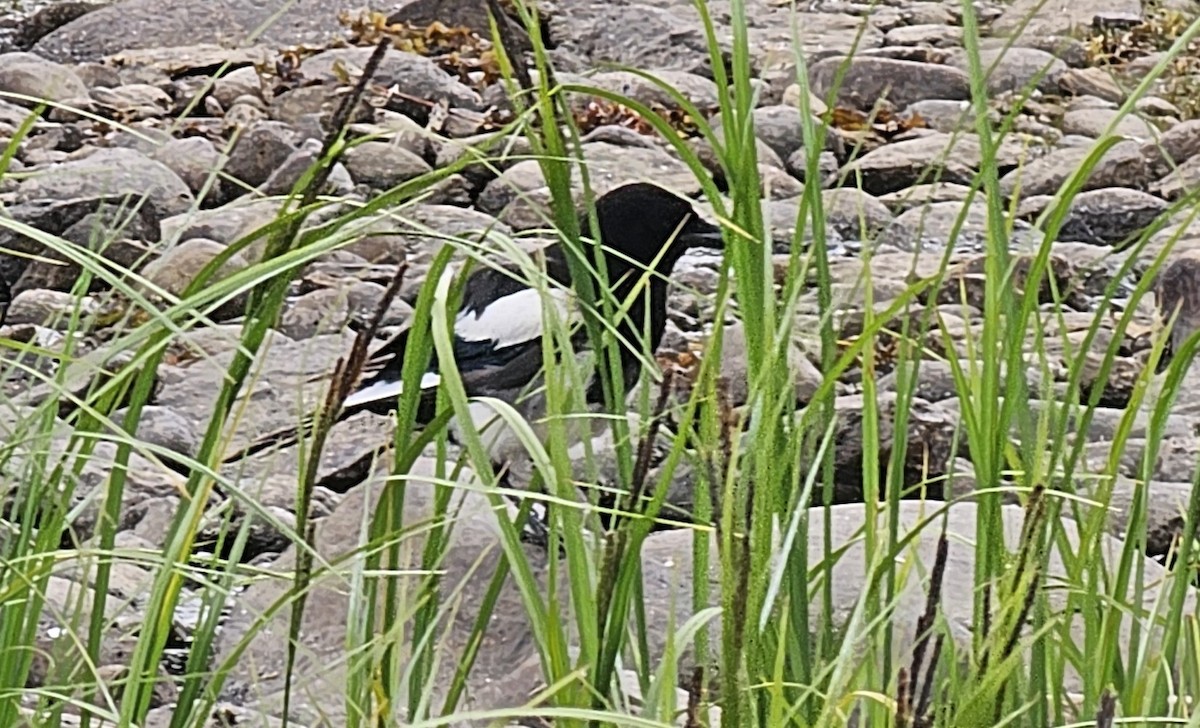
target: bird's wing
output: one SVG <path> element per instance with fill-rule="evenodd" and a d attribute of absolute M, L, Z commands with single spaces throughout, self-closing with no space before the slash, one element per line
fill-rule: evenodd
<path fill-rule="evenodd" d="M 544 298 L 571 327 L 575 312 L 573 295 L 569 288 L 555 286 L 543 291 L 531 288 L 505 270 L 483 268 L 473 274 L 467 284 L 454 325 L 453 347 L 456 365 L 469 395 L 502 393 L 521 388 L 536 376 L 542 364 L 541 348 L 544 331 Z M 401 372 L 408 334 L 407 328 L 377 349 L 368 360 L 360 388 L 348 397 L 344 407 L 347 411 L 398 398 L 402 391 Z M 440 382 L 435 354 L 421 382 L 422 390 L 433 391 Z"/>

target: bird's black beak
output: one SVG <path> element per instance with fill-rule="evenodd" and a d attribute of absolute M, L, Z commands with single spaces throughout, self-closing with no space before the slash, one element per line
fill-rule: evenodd
<path fill-rule="evenodd" d="M 694 216 L 679 234 L 679 240 L 689 248 L 698 247 L 724 249 L 724 241 L 721 229 L 696 216 Z"/>

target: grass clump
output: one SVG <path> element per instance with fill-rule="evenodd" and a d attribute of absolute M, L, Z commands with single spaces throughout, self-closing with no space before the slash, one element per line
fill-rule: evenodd
<path fill-rule="evenodd" d="M 731 53 L 723 55 L 707 5 L 697 1 L 720 99 L 721 125 L 653 74 L 629 68 L 674 100 L 674 116 L 613 91 L 555 80 L 535 7 L 515 2 L 537 74 L 514 54 L 510 24 L 493 24 L 487 70 L 507 85 L 514 115 L 494 140 L 525 135 L 550 190 L 549 223 L 563 241 L 575 279 L 599 261 L 575 210 L 596 195 L 579 157 L 590 118 L 578 119 L 572 99 L 587 98 L 663 139 L 688 166 L 728 237 L 714 304 L 716 325 L 681 402 L 643 389 L 632 421 L 615 393 L 616 353 L 609 332 L 623 305 L 603 289 L 580 291 L 586 330 L 607 380 L 607 421 L 617 461 L 609 506 L 599 502 L 599 463 L 569 446 L 570 419 L 579 416 L 580 371 L 550 366 L 546 438 L 501 403 L 488 403 L 517 431 L 530 455 L 532 481 L 516 493 L 490 463 L 480 433 L 467 428 L 461 455 L 452 459 L 445 433 L 450 413 L 464 415 L 472 404 L 453 368 L 449 327 L 464 277 L 455 260 L 487 265 L 482 243 L 442 239 L 416 304 L 390 446 L 375 456 L 389 471 L 342 555 L 320 554 L 310 510 L 333 417 L 359 371 L 379 318 L 402 280 L 398 272 L 373 322 L 338 364 L 310 431 L 301 431 L 294 523 L 282 523 L 220 466 L 230 429 L 245 413 L 244 392 L 300 268 L 355 239 L 360 221 L 404 206 L 465 165 L 492 163 L 486 150 L 313 223 L 311 213 L 342 202 L 317 195 L 330 168 L 347 146 L 346 112 L 363 94 L 386 38 L 347 99 L 319 158 L 272 223 L 230 246 L 181 297 L 149 290 L 147 281 L 63 240 L 0 218 L 0 225 L 35 239 L 84 270 L 77 292 L 101 280 L 145 314 L 111 336 L 108 351 L 134 352 L 128 364 L 77 399 L 77 413 L 64 427 L 55 401 L 20 411 L 0 450 L 8 507 L 0 557 L 0 725 L 61 725 L 75 712 L 85 725 L 143 725 L 154 701 L 184 587 L 200 596 L 199 618 L 177 687 L 171 726 L 205 725 L 236 667 L 276 616 L 288 622 L 282 680 L 285 712 L 302 692 L 306 601 L 335 579 L 347 597 L 343 694 L 344 725 L 438 725 L 460 718 L 534 718 L 560 725 L 952 726 L 1027 725 L 1197 724 L 1190 697 L 1199 683 L 1190 572 L 1200 494 L 1193 490 L 1174 557 L 1186 577 L 1151 585 L 1141 550 L 1146 534 L 1148 492 L 1136 490 L 1122 542 L 1109 539 L 1113 483 L 1141 412 L 1148 421 L 1140 470 L 1146 483 L 1197 338 L 1175 352 L 1155 400 L 1147 395 L 1164 339 L 1157 338 L 1098 473 L 1082 468 L 1083 432 L 1096 413 L 1104 387 L 1083 389 L 1087 354 L 1100 354 L 1100 381 L 1110 372 L 1136 306 L 1116 307 L 1117 287 L 1155 231 L 1128 243 L 1134 253 L 1104 293 L 1082 343 L 1062 339 L 1066 376 L 1057 395 L 1031 387 L 1023 373 L 1033 369 L 1052 382 L 1047 323 L 1064 321 L 1066 293 L 1051 264 L 1052 247 L 1084 182 L 1116 138 L 1104 134 L 1041 215 L 1034 249 L 1013 251 L 1011 210 L 1001 195 L 996 151 L 1012 124 L 992 125 L 974 7 L 963 3 L 964 34 L 982 165 L 970 189 L 987 205 L 980 313 L 957 339 L 928 295 L 955 287 L 948 251 L 938 272 L 887 301 L 874 301 L 870 245 L 865 249 L 863 322 L 854 340 L 839 340 L 823 197 L 817 184 L 806 186 L 787 259 L 774 255 L 761 205 L 748 8 L 733 0 Z M 167 346 L 208 321 L 217 305 L 249 292 L 239 340 L 196 455 L 186 459 L 179 503 L 160 553 L 138 555 L 153 580 L 124 674 L 101 672 L 112 571 L 133 557 L 116 546 L 131 464 L 165 459 L 136 435 Z M 958 401 L 956 454 L 969 455 L 975 489 L 955 503 L 928 501 L 915 520 L 909 503 L 943 474 L 912 472 L 913 452 L 929 445 L 907 439 L 927 342 L 942 340 Z M 480 712 L 466 706 L 473 664 L 485 657 L 492 618 L 501 605 L 522 610 L 544 688 L 510 708 Z M 663 511 L 677 464 L 696 464 L 693 522 L 685 526 L 688 582 L 675 598 L 686 607 L 657 640 L 643 556 Z M 241 561 L 253 523 L 269 522 L 295 546 L 280 594 L 233 647 L 214 659 L 225 602 L 238 587 L 267 577 Z M 83 670 L 45 676 L 32 700 L 25 690 L 35 666 L 45 598 L 64 562 L 84 568 L 93 587 L 73 628 Z M 853 372 L 860 390 L 862 528 L 847 542 L 835 542 L 844 511 L 830 505 L 842 462 L 837 384 Z M 481 496 L 495 521 L 495 548 L 456 583 L 446 568 L 464 495 Z M 791 353 L 801 301 L 818 303 L 822 385 L 797 413 Z M 77 511 L 76 482 L 102 442 L 113 449 L 112 464 L 98 493 L 100 519 L 87 543 L 63 544 Z M 719 375 L 725 316 L 736 312 L 745 330 L 748 389 L 745 404 L 734 409 Z M 61 352 L 3 341 L 14 367 L 27 355 L 54 357 L 63 364 L 55 373 L 27 372 L 65 393 L 67 373 L 94 362 L 73 352 L 69 335 Z M 810 109 L 805 58 L 797 57 L 808 179 L 818 179 L 826 128 Z M 442 416 L 417 429 L 417 382 L 433 354 L 443 363 Z M 1121 109 L 1125 114 L 1194 42 L 1195 23 L 1179 31 L 1162 59 Z M 535 501 L 547 509 L 547 560 L 530 557 L 520 533 Z M 537 263 L 511 240 L 491 239 L 544 292 L 549 284 Z M 213 277 L 226 259 L 265 238 L 262 260 L 220 280 Z M 688 141 L 703 137 L 724 182 L 719 189 Z M 441 648 L 467 623 L 459 665 L 445 665 Z M 222 518 L 218 548 L 200 553 L 196 534 Z M 966 548 L 974 554 L 969 593 L 946 590 L 968 581 L 953 556 Z M 221 495 L 251 515 L 239 523 L 209 507 Z M 1152 259 L 1133 297 L 1144 296 L 1171 245 Z M 894 406 L 887 409 L 879 379 L 884 366 L 895 371 Z M 555 347 L 570 353 L 571 340 L 546 308 Z M 1108 314 L 1118 319 L 1108 348 L 1092 352 Z M 922 597 L 913 623 L 898 621 L 915 585 Z M 970 602 L 969 625 L 949 621 L 948 610 Z M 470 588 L 479 611 L 462 617 L 458 598 Z M 847 567 L 861 579 L 852 599 L 841 592 Z M 65 327 L 73 335 L 90 324 L 78 310 Z M 432 475 L 416 466 L 431 451 L 439 457 Z M 665 439 L 664 465 L 651 468 L 651 452 Z M 956 532 L 954 515 L 966 512 L 973 531 Z M 3 170 L 34 116 L 0 158 Z"/>

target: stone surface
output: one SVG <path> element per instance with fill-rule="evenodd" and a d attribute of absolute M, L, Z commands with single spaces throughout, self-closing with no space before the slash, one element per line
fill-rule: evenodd
<path fill-rule="evenodd" d="M 178 214 L 188 209 L 193 203 L 192 193 L 178 176 L 166 166 L 130 149 L 98 149 L 87 156 L 34 170 L 18 187 L 15 194 L 17 202 L 31 202 L 39 200 L 65 200 L 95 196 L 128 197 L 131 202 L 141 201 L 152 206 L 161 217 Z"/>

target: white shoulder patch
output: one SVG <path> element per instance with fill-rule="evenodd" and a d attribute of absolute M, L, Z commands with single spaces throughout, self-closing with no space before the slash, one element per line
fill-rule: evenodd
<path fill-rule="evenodd" d="M 542 303 L 539 291 L 530 287 L 496 300 L 481 311 L 460 313 L 455 322 L 455 334 L 463 340 L 470 342 L 493 341 L 497 349 L 520 344 L 539 338 L 543 333 Z M 560 317 L 568 317 L 572 302 L 569 292 L 564 289 L 549 289 L 548 294 Z"/>
<path fill-rule="evenodd" d="M 349 408 L 378 401 L 396 400 L 402 392 L 403 384 L 400 379 L 378 381 L 347 396 L 342 408 Z M 423 390 L 437 387 L 440 382 L 440 375 L 435 372 L 423 373 L 419 386 Z"/>

